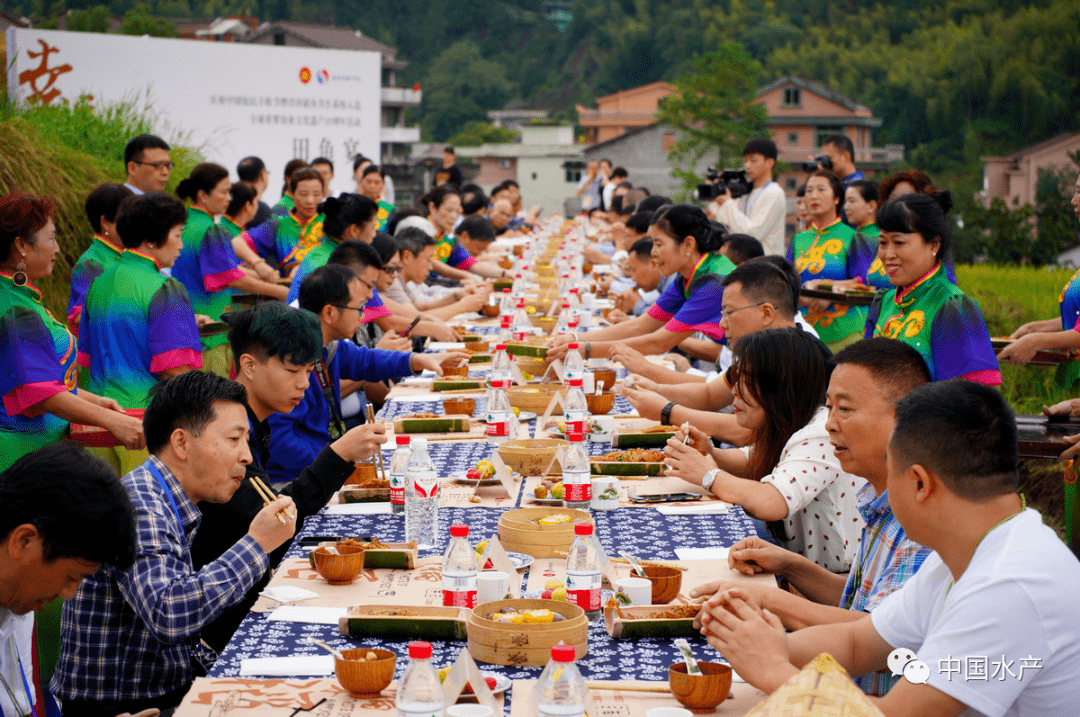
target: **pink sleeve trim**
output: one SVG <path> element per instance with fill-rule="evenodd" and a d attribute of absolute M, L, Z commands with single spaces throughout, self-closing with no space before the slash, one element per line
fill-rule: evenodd
<path fill-rule="evenodd" d="M 91 357 L 87 354 L 81 351 L 78 351 L 77 356 L 77 365 L 83 368 L 91 368 Z"/>
<path fill-rule="evenodd" d="M 258 253 L 255 243 L 253 239 L 247 231 L 246 231 L 240 235 L 241 237 L 251 249 L 253 252 Z"/>
<path fill-rule="evenodd" d="M 203 359 L 201 353 L 189 348 L 171 350 L 154 356 L 153 355 L 150 368 L 151 373 L 159 373 L 176 367 L 187 366 L 197 370 L 203 368 Z"/>
<path fill-rule="evenodd" d="M 1073 330 L 1080 332 L 1080 316 L 1079 314 L 1076 322 L 1073 327 Z"/>
<path fill-rule="evenodd" d="M 69 391 L 67 387 L 59 381 L 49 381 L 21 385 L 3 397 L 5 410 L 9 416 L 21 414 L 37 404 L 55 395 Z"/>
<path fill-rule="evenodd" d="M 392 316 L 393 312 L 387 307 L 384 305 L 377 307 L 365 307 L 363 314 L 363 323 L 369 323 L 375 319 Z"/>
<path fill-rule="evenodd" d="M 674 333 L 691 333 L 699 331 L 717 340 L 722 340 L 724 336 L 724 330 L 715 324 L 687 325 L 675 319 L 670 319 L 664 329 Z"/>
<path fill-rule="evenodd" d="M 245 277 L 246 275 L 241 269 L 237 268 L 226 271 L 209 275 L 204 275 L 203 280 L 205 289 L 209 292 L 216 292 L 226 287 L 233 282 Z"/>
<path fill-rule="evenodd" d="M 999 370 L 991 369 L 985 369 L 964 374 L 959 377 L 960 378 L 989 386 L 997 386 L 1002 384 L 1002 378 Z"/>
<path fill-rule="evenodd" d="M 668 313 L 662 309 L 659 305 L 654 303 L 647 311 L 647 315 L 651 318 L 665 322 L 670 321 L 673 315 Z"/>
<path fill-rule="evenodd" d="M 476 258 L 471 256 L 464 260 L 455 268 L 466 271 L 470 269 L 471 267 L 477 263 Z"/>
<path fill-rule="evenodd" d="M 77 305 L 72 308 L 67 317 L 69 328 L 73 335 L 77 338 L 79 325 L 77 322 L 83 310 L 83 306 Z"/>

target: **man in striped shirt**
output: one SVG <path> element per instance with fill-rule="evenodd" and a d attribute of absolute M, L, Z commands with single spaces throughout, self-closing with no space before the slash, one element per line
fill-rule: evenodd
<path fill-rule="evenodd" d="M 250 428 L 245 408 L 246 392 L 240 385 L 209 373 L 189 372 L 155 385 L 144 419 L 150 459 L 121 479 L 135 508 L 137 538 L 135 563 L 127 569 L 106 568 L 87 579 L 63 609 L 61 655 L 51 684 L 54 694 L 62 699 L 64 717 L 112 717 L 123 710 L 159 708 L 165 717 L 178 705 L 193 679 L 195 660 L 205 664 L 214 657 L 199 639 L 201 628 L 241 599 L 269 567 L 268 554 L 293 536 L 292 499 L 280 497 L 256 515 L 245 535 L 216 560 L 195 572 L 189 547 L 202 518 L 197 502 L 226 503 L 239 486 L 252 459 L 247 440 Z M 290 518 L 279 521 L 278 512 Z"/>
<path fill-rule="evenodd" d="M 826 425 L 836 455 L 845 471 L 868 480 L 858 495 L 859 508 L 865 521 L 856 560 L 847 576 L 830 573 L 804 557 L 757 538 L 749 538 L 733 546 L 729 553 L 729 567 L 747 574 L 766 572 L 782 577 L 805 598 L 785 590 L 720 580 L 692 589 L 691 597 L 706 597 L 734 587 L 748 602 L 776 614 L 790 631 L 810 626 L 855 621 L 874 609 L 918 570 L 931 551 L 909 540 L 889 505 L 886 483 L 888 474 L 885 457 L 895 419 L 894 406 L 913 389 L 931 381 L 924 361 L 914 349 L 899 341 L 878 337 L 857 342 L 834 356 L 836 366 L 830 380 L 827 396 L 829 419 Z M 886 672 L 868 674 L 855 680 L 869 694 L 882 697 L 892 685 L 892 676 Z"/>

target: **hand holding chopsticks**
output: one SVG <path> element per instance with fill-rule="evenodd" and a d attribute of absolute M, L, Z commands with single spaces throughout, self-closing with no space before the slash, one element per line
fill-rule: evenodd
<path fill-rule="evenodd" d="M 381 448 L 377 446 L 375 449 L 375 453 L 378 457 L 378 463 L 380 470 L 380 478 L 389 485 L 389 481 L 384 464 L 384 460 Z M 366 413 L 368 424 L 375 424 L 375 414 L 374 409 L 371 403 L 366 403 Z"/>
<path fill-rule="evenodd" d="M 250 483 L 263 500 L 265 505 L 269 505 L 274 502 L 277 496 L 259 477 L 254 475 L 249 477 Z M 289 520 L 295 520 L 296 516 L 295 512 L 287 508 L 277 513 L 277 518 L 283 525 Z"/>

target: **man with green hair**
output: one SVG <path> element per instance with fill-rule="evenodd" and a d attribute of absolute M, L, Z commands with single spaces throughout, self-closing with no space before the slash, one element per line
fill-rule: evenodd
<path fill-rule="evenodd" d="M 204 518 L 191 549 L 196 569 L 214 560 L 239 539 L 252 519 L 263 508 L 263 501 L 251 484 L 251 478 L 256 477 L 269 485 L 271 481 L 266 469 L 270 459 L 271 429 L 267 420 L 272 414 L 288 414 L 301 402 L 310 383 L 310 375 L 322 349 L 323 339 L 319 318 L 310 312 L 289 307 L 281 302 L 271 301 L 250 308 L 227 313 L 223 318 L 229 324 L 228 339 L 234 355 L 236 379 L 247 390 L 248 442 L 253 461 L 246 467 L 246 478 L 228 503 L 221 504 L 199 503 Z M 354 470 L 356 462 L 369 458 L 385 439 L 384 423 L 373 423 L 353 428 L 321 450 L 312 463 L 281 491 L 294 499 L 299 521 L 321 510 Z M 217 651 L 223 648 L 270 578 L 268 573 L 249 591 L 244 600 L 230 608 L 202 630 L 202 637 Z M 288 548 L 287 543 L 271 554 L 271 565 L 278 563 Z"/>

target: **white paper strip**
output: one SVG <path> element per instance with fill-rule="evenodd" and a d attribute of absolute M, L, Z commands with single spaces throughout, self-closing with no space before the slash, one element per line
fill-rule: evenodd
<path fill-rule="evenodd" d="M 240 676 L 312 676 L 333 675 L 335 671 L 335 661 L 332 655 L 324 656 L 298 656 L 267 658 L 253 658 L 241 660 L 240 671 Z"/>
<path fill-rule="evenodd" d="M 722 502 L 710 502 L 698 505 L 691 504 L 687 505 L 678 505 L 660 506 L 656 508 L 662 515 L 672 516 L 704 514 L 722 514 L 727 512 L 730 506 L 726 503 Z"/>
<path fill-rule="evenodd" d="M 269 619 L 273 621 L 282 621 L 314 624 L 339 625 L 339 618 L 347 616 L 347 608 L 303 606 L 281 606 L 271 613 Z"/>
<path fill-rule="evenodd" d="M 392 507 L 390 502 L 378 502 L 374 503 L 336 504 L 326 507 L 326 514 L 335 515 L 379 515 L 392 513 Z"/>

